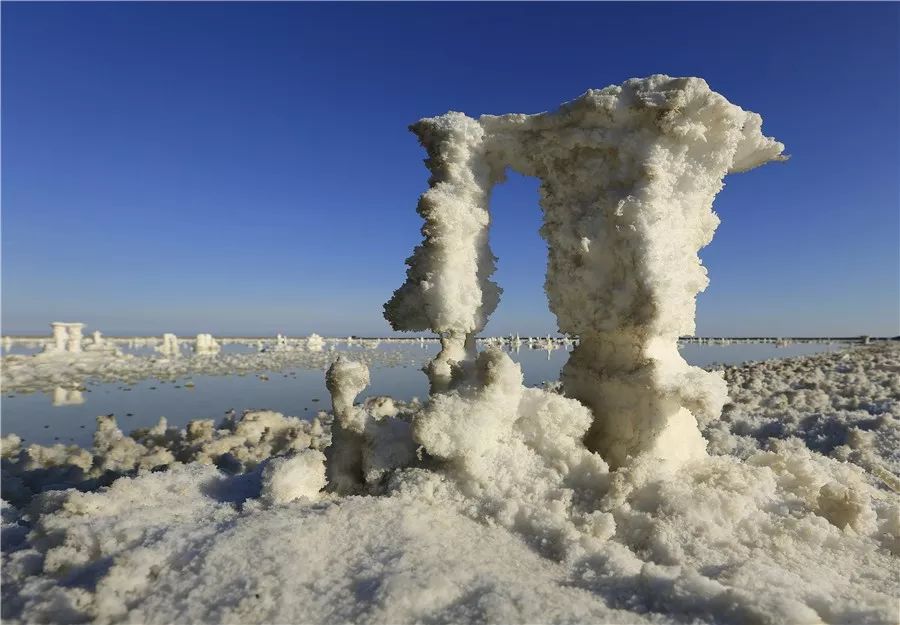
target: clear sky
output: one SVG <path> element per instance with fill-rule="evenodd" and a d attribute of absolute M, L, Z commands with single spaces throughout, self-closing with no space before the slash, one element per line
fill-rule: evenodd
<path fill-rule="evenodd" d="M 900 334 L 900 88 L 900 3 L 564 4 L 2 3 L 2 320 L 4 333 L 47 332 L 51 320 L 82 321 L 108 333 L 194 333 L 389 334 L 380 306 L 404 280 L 404 261 L 419 239 L 416 198 L 426 187 L 425 155 L 406 126 L 419 118 L 456 110 L 470 114 L 547 111 L 587 90 L 654 73 L 701 76 L 734 103 L 764 115 L 764 131 L 785 143 L 792 160 L 728 178 L 715 206 L 723 221 L 712 244 L 702 252 L 712 283 L 698 301 L 699 335 Z M 496 278 L 506 292 L 486 332 L 546 333 L 556 328 L 542 289 L 546 250 L 538 232 L 537 180 L 514 177 L 494 193 L 492 246 L 500 261 Z"/>

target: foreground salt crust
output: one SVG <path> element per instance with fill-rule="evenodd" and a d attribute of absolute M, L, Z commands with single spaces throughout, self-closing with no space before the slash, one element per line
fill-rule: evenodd
<path fill-rule="evenodd" d="M 362 433 L 357 490 L 370 496 L 344 496 L 312 490 L 325 468 L 313 447 L 329 449 L 328 418 L 310 425 L 272 413 L 253 413 L 226 421 L 218 430 L 199 421 L 180 433 L 142 432 L 111 454 L 109 428 L 101 421 L 97 447 L 83 457 L 84 464 L 135 469 L 125 458 L 142 459 L 135 446 L 178 457 L 167 472 L 139 470 L 98 492 L 50 490 L 17 509 L 4 504 L 4 620 L 28 622 L 416 622 L 631 622 L 896 623 L 900 542 L 897 497 L 880 475 L 842 459 L 837 446 L 829 458 L 816 449 L 817 409 L 852 431 L 868 413 L 869 454 L 885 467 L 896 462 L 896 447 L 886 446 L 898 429 L 896 377 L 900 356 L 896 345 L 735 367 L 727 372 L 735 399 L 725 414 L 744 415 L 763 428 L 784 390 L 812 379 L 823 388 L 840 388 L 832 406 L 794 407 L 793 415 L 807 414 L 782 440 L 749 435 L 746 420 L 725 419 L 724 426 L 706 430 L 716 455 L 685 465 L 672 475 L 654 476 L 655 466 L 639 465 L 606 474 L 601 461 L 550 428 L 553 407 L 536 406 L 528 419 L 480 430 L 493 444 L 488 452 L 473 435 L 464 453 L 451 454 L 426 419 L 422 434 L 447 460 L 397 448 L 422 407 L 373 398 L 348 408 L 345 395 L 336 403 L 347 416 L 353 408 Z M 479 397 L 485 404 L 514 386 L 516 371 L 491 352 L 496 386 Z M 271 478 L 293 463 L 310 468 L 293 492 L 279 491 Z M 14 463 L 5 447 L 4 475 L 17 472 L 12 464 L 59 466 L 63 461 L 35 452 Z M 856 390 L 865 405 L 857 410 L 840 407 Z M 519 404 L 534 401 L 539 389 L 527 389 Z M 757 390 L 744 398 L 739 389 L 749 383 Z M 556 424 L 574 430 L 586 427 L 587 414 L 578 425 Z M 44 486 L 59 478 L 45 473 Z"/>
<path fill-rule="evenodd" d="M 744 456 L 772 438 L 798 437 L 813 451 L 858 465 L 895 492 L 900 493 L 900 417 L 895 404 L 900 394 L 900 362 L 896 348 L 886 348 L 844 351 L 801 358 L 773 360 L 724 369 L 723 374 L 729 385 L 730 403 L 726 405 L 721 419 L 702 422 L 704 435 L 710 442 L 710 451 Z"/>
<path fill-rule="evenodd" d="M 877 444 L 867 457 L 862 448 L 892 428 L 895 396 L 887 375 L 864 375 L 872 367 L 896 372 L 896 346 L 853 351 L 874 402 L 867 408 L 881 418 L 842 456 L 809 449 L 802 419 L 774 442 L 728 425 L 768 420 L 750 400 L 744 420 L 738 402 L 717 422 L 726 394 L 725 376 L 688 366 L 677 353 L 676 337 L 693 329 L 694 298 L 707 282 L 696 252 L 709 240 L 717 222 L 710 205 L 725 176 L 778 158 L 784 146 L 760 134 L 760 119 L 712 92 L 702 80 L 655 76 L 587 94 L 551 114 L 472 118 L 452 113 L 415 126 L 429 152 L 433 186 L 420 200 L 425 239 L 409 261 L 408 279 L 385 308 L 396 329 L 432 329 L 441 336 L 442 351 L 427 368 L 433 392 L 425 404 L 371 398 L 354 402 L 369 380 L 366 364 L 339 358 L 327 370 L 334 419 L 305 427 L 273 413 L 250 413 L 217 430 L 210 424 L 172 431 L 164 425 L 128 438 L 102 419 L 92 454 L 64 448 L 18 448 L 16 439 L 4 440 L 4 471 L 18 488 L 18 510 L 4 510 L 16 543 L 4 552 L 4 617 L 31 622 L 481 622 L 897 622 L 898 509 L 890 468 Z M 507 166 L 541 178 L 546 237 L 551 248 L 546 290 L 562 331 L 579 337 L 559 387 L 526 388 L 518 365 L 495 346 L 477 351 L 475 336 L 499 299 L 487 237 L 487 196 Z M 41 470 L 58 466 L 58 457 L 84 472 L 81 488 L 112 484 L 100 493 L 57 489 Z M 764 395 L 770 380 L 746 379 Z M 825 378 L 844 375 L 846 370 L 819 370 Z"/>

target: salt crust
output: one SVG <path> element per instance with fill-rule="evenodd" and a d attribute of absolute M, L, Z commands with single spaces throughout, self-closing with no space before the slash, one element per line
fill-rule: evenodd
<path fill-rule="evenodd" d="M 896 623 L 900 543 L 897 498 L 883 475 L 842 459 L 840 444 L 823 456 L 813 435 L 801 425 L 775 440 L 747 434 L 747 424 L 727 415 L 752 415 L 762 427 L 775 416 L 779 399 L 801 370 L 829 389 L 859 389 L 872 420 L 865 455 L 887 468 L 895 461 L 896 448 L 882 443 L 896 434 L 894 374 L 900 360 L 897 346 L 882 346 L 727 369 L 735 399 L 709 445 L 713 455 L 666 473 L 652 463 L 638 463 L 611 473 L 572 436 L 591 419 L 560 395 L 551 401 L 538 390 L 517 388 L 518 366 L 489 350 L 478 360 L 483 383 L 450 393 L 441 409 L 373 398 L 352 407 L 361 439 L 354 496 L 311 489 L 324 474 L 324 458 L 301 444 L 328 447 L 328 419 L 303 427 L 275 413 L 250 413 L 210 435 L 211 426 L 191 424 L 181 435 L 142 432 L 125 444 L 102 423 L 95 455 L 70 453 L 73 462 L 133 468 L 137 477 L 121 477 L 99 491 L 50 490 L 15 508 L 4 502 L 4 620 L 27 622 L 449 622 L 631 622 Z M 511 399 L 517 393 L 522 419 L 469 419 L 440 437 L 440 425 L 458 402 L 472 401 L 483 416 Z M 8 435 L 3 447 L 5 479 L 23 462 L 54 467 L 53 453 L 17 449 Z M 307 469 L 287 496 L 274 495 L 272 475 L 292 472 L 291 463 Z M 167 453 L 183 457 L 163 473 L 132 467 Z M 857 410 L 830 409 L 830 419 L 852 430 L 862 417 Z M 239 450 L 244 461 L 220 461 L 225 450 Z M 750 381 L 756 389 L 744 402 L 737 387 Z M 206 442 L 189 446 L 187 432 Z"/>

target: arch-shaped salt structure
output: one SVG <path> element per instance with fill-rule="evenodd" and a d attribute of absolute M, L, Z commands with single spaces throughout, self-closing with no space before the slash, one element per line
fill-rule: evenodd
<path fill-rule="evenodd" d="M 705 447 L 693 414 L 718 414 L 727 396 L 722 377 L 688 365 L 677 352 L 677 338 L 694 333 L 695 298 L 709 283 L 697 252 L 710 242 L 719 221 L 711 206 L 726 174 L 747 170 L 782 157 L 783 144 L 761 134 L 761 117 L 728 102 L 701 79 L 656 75 L 589 92 L 549 113 L 484 116 L 476 120 L 455 111 L 411 125 L 429 154 L 430 188 L 420 199 L 417 210 L 424 219 L 423 240 L 408 260 L 407 279 L 385 306 L 385 316 L 395 330 L 432 330 L 440 335 L 443 349 L 428 370 L 435 392 L 449 385 L 452 364 L 474 358 L 474 339 L 498 304 L 501 289 L 490 279 L 496 264 L 488 243 L 490 193 L 508 167 L 541 180 L 542 233 L 549 250 L 545 289 L 560 331 L 580 338 L 561 375 L 565 391 L 591 408 L 595 420 L 584 442 L 616 467 L 629 456 L 647 452 L 676 462 L 702 453 Z"/>

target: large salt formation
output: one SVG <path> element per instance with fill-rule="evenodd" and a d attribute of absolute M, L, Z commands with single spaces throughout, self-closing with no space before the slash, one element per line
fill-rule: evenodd
<path fill-rule="evenodd" d="M 432 330 L 440 335 L 443 349 L 428 369 L 434 392 L 454 387 L 454 374 L 475 358 L 474 338 L 498 304 L 501 289 L 490 279 L 496 263 L 488 243 L 491 187 L 503 180 L 507 168 L 541 179 L 542 234 L 549 247 L 545 288 L 560 331 L 580 338 L 561 375 L 565 392 L 591 408 L 593 420 L 584 442 L 614 467 L 622 465 L 628 457 L 648 453 L 673 465 L 705 453 L 695 416 L 718 416 L 727 395 L 722 376 L 688 365 L 677 352 L 677 337 L 694 333 L 695 298 L 709 283 L 697 252 L 710 242 L 719 221 L 711 206 L 726 174 L 745 171 L 782 157 L 783 144 L 761 134 L 761 117 L 730 103 L 700 79 L 657 75 L 588 92 L 554 112 L 533 115 L 513 114 L 473 119 L 456 112 L 420 121 L 411 127 L 429 154 L 430 188 L 419 201 L 424 239 L 408 260 L 407 279 L 385 306 L 385 316 L 395 330 Z"/>
<path fill-rule="evenodd" d="M 84 323 L 54 322 L 51 324 L 53 336 L 53 342 L 44 351 L 51 352 L 59 352 L 78 353 L 82 351 L 82 332 L 84 327 Z"/>

